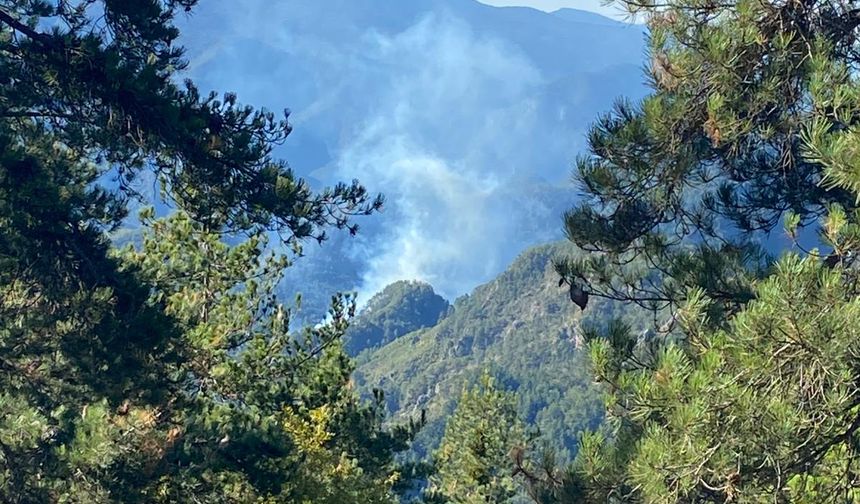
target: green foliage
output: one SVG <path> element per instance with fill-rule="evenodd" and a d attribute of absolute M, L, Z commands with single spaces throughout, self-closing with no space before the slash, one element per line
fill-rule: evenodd
<path fill-rule="evenodd" d="M 186 67 L 173 18 L 178 12 L 189 11 L 197 0 L 151 0 L 132 8 L 124 2 L 85 0 L 73 3 L 20 0 L 8 0 L 0 4 L 0 81 L 0 118 L 11 124 L 33 121 L 50 126 L 61 144 L 98 162 L 99 171 L 114 170 L 125 190 L 142 170 L 153 168 L 168 197 L 199 220 L 241 228 L 275 228 L 294 244 L 306 237 L 323 238 L 326 225 L 355 229 L 348 217 L 378 210 L 382 200 L 371 198 L 359 184 L 339 185 L 315 195 L 304 181 L 296 178 L 284 162 L 273 159 L 270 152 L 292 131 L 286 116 L 279 120 L 271 113 L 240 105 L 235 94 L 202 96 L 190 80 L 178 87 L 178 72 Z"/>
<path fill-rule="evenodd" d="M 755 503 L 777 494 L 795 501 L 834 501 L 853 502 L 857 483 L 852 475 L 858 461 L 852 447 L 856 445 L 856 362 L 858 301 L 855 292 L 844 287 L 849 277 L 844 271 L 824 269 L 818 261 L 789 256 L 780 261 L 776 274 L 757 289 L 759 299 L 733 320 L 727 332 L 703 333 L 697 307 L 689 307 L 687 333 L 702 336 L 692 341 L 699 365 L 687 370 L 677 386 L 695 399 L 665 414 L 672 439 L 670 446 L 644 439 L 638 465 L 669 447 L 663 452 L 698 468 L 698 472 L 662 476 L 668 484 L 692 493 L 696 485 L 717 488 L 717 493 Z M 686 414 L 702 445 L 699 453 L 680 448 L 673 430 L 681 426 L 680 415 Z M 815 485 L 798 484 L 789 493 L 778 484 L 793 479 L 797 482 L 815 480 Z M 659 482 L 642 471 L 643 477 Z"/>
<path fill-rule="evenodd" d="M 525 252 L 499 277 L 456 301 L 450 314 L 434 326 L 405 335 L 382 347 L 362 354 L 355 375 L 356 380 L 366 390 L 378 388 L 386 391 L 386 402 L 397 418 L 408 418 L 426 410 L 427 425 L 416 437 L 415 450 L 423 456 L 436 448 L 442 437 L 446 420 L 453 413 L 462 389 L 477 381 L 483 370 L 488 368 L 504 386 L 516 392 L 519 412 L 526 423 L 538 429 L 546 441 L 556 448 L 560 461 L 572 458 L 578 444 L 578 431 L 598 427 L 602 414 L 598 388 L 593 386 L 586 353 L 581 348 L 582 326 L 611 317 L 624 317 L 633 327 L 642 328 L 647 322 L 639 312 L 597 299 L 589 308 L 585 322 L 579 310 L 572 305 L 552 268 L 552 257 L 576 253 L 562 243 L 534 247 Z"/>
<path fill-rule="evenodd" d="M 161 482 L 152 491 L 163 501 L 176 501 L 189 491 L 208 500 L 295 502 L 392 502 L 392 488 L 398 477 L 393 452 L 405 449 L 413 428 L 396 428 L 391 432 L 383 431 L 377 404 L 362 405 L 349 385 L 352 366 L 340 343 L 355 306 L 349 298 L 335 297 L 328 322 L 296 334 L 289 329 L 291 310 L 276 301 L 274 293 L 287 259 L 265 249 L 265 234 L 254 235 L 232 247 L 181 212 L 161 221 L 150 222 L 152 211 L 145 211 L 141 218 L 152 228 L 140 251 L 128 247 L 122 258 L 154 287 L 150 302 L 164 304 L 164 311 L 172 316 L 183 335 L 191 356 L 183 365 L 187 394 L 178 399 L 168 445 L 159 449 Z"/>
<path fill-rule="evenodd" d="M 445 502 L 471 504 L 491 502 L 500 504 L 513 502 L 518 492 L 515 476 L 515 458 L 511 456 L 524 445 L 526 435 L 524 426 L 518 416 L 515 396 L 497 388 L 492 377 L 485 372 L 476 385 L 463 391 L 455 411 L 448 421 L 439 448 L 433 453 L 436 470 L 429 487 L 430 502 Z"/>
<path fill-rule="evenodd" d="M 309 504 L 338 504 L 346 502 L 358 502 L 371 504 L 392 502 L 391 489 L 397 481 L 399 475 L 395 471 L 385 479 L 380 479 L 360 466 L 360 461 L 344 452 L 328 446 L 334 435 L 329 429 L 333 419 L 331 411 L 328 407 L 324 406 L 310 412 L 309 419 L 304 419 L 288 411 L 284 424 L 296 447 L 297 455 L 293 461 L 296 472 L 290 483 L 290 490 L 286 493 L 292 497 L 286 502 L 296 502 Z"/>
<path fill-rule="evenodd" d="M 742 1 L 714 4 L 682 0 L 667 2 L 626 2 L 619 3 L 648 21 L 650 30 L 650 83 L 655 92 L 638 105 L 623 104 L 599 120 L 589 135 L 590 153 L 578 162 L 578 177 L 585 190 L 585 200 L 565 217 L 567 235 L 585 250 L 599 252 L 587 260 L 559 267 L 562 273 L 588 283 L 595 293 L 637 302 L 650 308 L 679 305 L 699 288 L 715 301 L 711 309 L 734 313 L 752 298 L 752 282 L 768 273 L 769 258 L 761 255 L 756 243 L 762 235 L 778 228 L 790 210 L 793 228 L 814 224 L 831 204 L 838 204 L 850 211 L 855 205 L 855 194 L 843 175 L 848 174 L 857 94 L 852 74 L 855 15 L 849 2 L 816 1 L 807 3 Z"/>
<path fill-rule="evenodd" d="M 538 502 L 859 502 L 858 457 L 857 314 L 858 180 L 855 136 L 859 95 L 855 72 L 857 15 L 855 2 L 776 2 L 740 1 L 720 4 L 687 0 L 627 2 L 620 3 L 645 16 L 650 26 L 652 94 L 637 106 L 620 105 L 615 112 L 600 119 L 590 135 L 591 154 L 578 164 L 587 199 L 565 217 L 567 236 L 592 255 L 584 259 L 558 262 L 557 271 L 599 296 L 631 301 L 656 311 L 668 309 L 669 320 L 647 338 L 636 337 L 623 323 L 610 323 L 586 335 L 596 377 L 607 387 L 605 431 L 584 435 L 576 462 L 565 472 L 552 467 L 526 474 L 525 482 Z M 755 244 L 782 223 L 799 250 L 775 261 L 759 252 Z M 820 245 L 831 250 L 827 255 L 800 246 L 816 226 Z"/>
<path fill-rule="evenodd" d="M 162 402 L 178 388 L 173 379 L 184 350 L 172 340 L 177 335 L 170 320 L 159 307 L 147 304 L 149 289 L 111 257 L 102 229 L 114 223 L 123 210 L 116 199 L 92 185 L 97 172 L 92 164 L 58 141 L 56 136 L 33 124 L 14 127 L 0 122 L 0 270 L 0 381 L 3 391 L 4 428 L 11 429 L 0 436 L 1 496 L 14 502 L 49 502 L 77 493 L 79 500 L 103 502 L 109 485 L 119 494 L 135 491 L 136 483 L 128 476 L 142 467 L 133 447 L 146 433 L 133 427 L 115 428 L 113 415 L 97 413 L 119 407 L 128 400 L 144 407 Z M 104 443 L 108 432 L 121 433 L 128 444 L 119 450 Z"/>
<path fill-rule="evenodd" d="M 429 284 L 413 281 L 399 281 L 385 287 L 382 291 L 372 297 L 347 332 L 346 348 L 352 354 L 357 354 L 366 349 L 382 346 L 405 334 L 424 328 L 436 325 L 448 312 L 449 304 L 445 299 L 435 293 Z"/>
<path fill-rule="evenodd" d="M 584 441 L 575 471 L 564 484 L 583 490 L 579 497 L 590 502 L 771 502 L 857 502 L 857 428 L 856 350 L 860 334 L 855 323 L 860 309 L 856 292 L 845 287 L 854 283 L 857 273 L 828 269 L 813 258 L 801 259 L 791 254 L 780 261 L 775 274 L 756 288 L 757 299 L 731 321 L 726 329 L 713 331 L 706 316 L 708 300 L 701 295 L 690 300 L 679 316 L 687 339 L 681 344 L 666 343 L 648 362 L 617 355 L 620 350 L 601 339 L 591 341 L 597 376 L 611 387 L 607 400 L 613 438 L 589 437 Z"/>
<path fill-rule="evenodd" d="M 298 250 L 304 238 L 324 239 L 326 227 L 356 229 L 350 216 L 374 212 L 382 204 L 356 182 L 314 192 L 270 153 L 290 132 L 289 124 L 267 112 L 239 105 L 234 95 L 201 97 L 192 83 L 176 84 L 184 64 L 173 17 L 196 4 L 193 0 L 130 2 L 97 1 L 59 2 L 0 0 L 0 390 L 0 500 L 7 502 L 178 502 L 191 495 L 208 502 L 392 502 L 399 475 L 392 455 L 406 447 L 415 426 L 382 430 L 381 399 L 369 404 L 359 401 L 350 385 L 351 364 L 339 343 L 354 309 L 351 298 L 334 297 L 329 318 L 321 325 L 301 331 L 290 330 L 290 313 L 272 294 L 288 259 L 264 252 L 270 230 Z M 138 248 L 111 252 L 108 235 L 125 217 L 137 176 L 158 179 L 162 193 L 179 210 L 161 222 L 143 215 L 149 229 Z M 111 177 L 120 187 L 113 194 L 98 184 Z"/>

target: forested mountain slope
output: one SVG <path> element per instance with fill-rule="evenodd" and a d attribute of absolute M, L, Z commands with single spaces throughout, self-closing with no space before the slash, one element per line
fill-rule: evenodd
<path fill-rule="evenodd" d="M 552 258 L 570 252 L 570 247 L 560 243 L 534 247 L 523 253 L 499 277 L 454 302 L 452 313 L 432 327 L 407 334 L 380 348 L 362 355 L 354 378 L 366 390 L 377 388 L 384 390 L 389 408 L 399 417 L 417 416 L 426 408 L 428 424 L 419 437 L 419 451 L 435 445 L 441 436 L 445 420 L 453 410 L 464 386 L 474 382 L 485 368 L 499 378 L 502 385 L 518 392 L 521 413 L 526 421 L 539 428 L 549 441 L 569 452 L 574 447 L 578 431 L 599 425 L 603 407 L 596 388 L 592 386 L 586 354 L 580 350 L 580 326 L 583 322 L 582 312 L 571 303 L 566 289 L 558 286 L 558 275 L 553 271 Z M 614 315 L 621 315 L 617 306 L 595 298 L 588 309 L 585 322 L 598 323 Z"/>
<path fill-rule="evenodd" d="M 434 326 L 449 312 L 450 306 L 447 300 L 435 293 L 431 285 L 423 282 L 403 280 L 389 285 L 372 297 L 362 311 L 360 316 L 350 326 L 345 336 L 345 345 L 350 354 L 354 355 L 364 350 L 377 348 L 388 343 L 405 334 L 421 329 Z"/>

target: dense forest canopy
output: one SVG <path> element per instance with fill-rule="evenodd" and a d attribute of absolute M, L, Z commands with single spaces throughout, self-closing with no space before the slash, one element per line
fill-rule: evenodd
<path fill-rule="evenodd" d="M 354 216 L 376 214 L 383 202 L 355 181 L 315 191 L 272 152 L 292 132 L 288 117 L 242 105 L 232 93 L 203 95 L 182 73 L 186 67 L 175 18 L 195 8 L 195 0 L 80 1 L 0 0 L 0 501 L 17 503 L 78 502 L 503 503 L 860 502 L 860 341 L 857 254 L 860 232 L 858 35 L 860 4 L 851 0 L 621 0 L 617 3 L 649 23 L 648 98 L 624 102 L 596 120 L 575 171 L 582 199 L 563 219 L 571 247 L 547 246 L 525 254 L 505 275 L 450 305 L 426 284 L 398 282 L 379 294 L 349 330 L 357 309 L 354 296 L 333 292 L 328 318 L 313 326 L 293 327 L 294 308 L 278 296 L 278 285 L 308 239 L 323 242 L 329 229 L 357 233 Z M 418 459 L 409 450 L 429 419 L 425 406 L 386 422 L 385 408 L 416 391 L 452 389 L 460 399 L 440 405 L 426 398 L 437 443 Z M 120 248 L 109 240 L 132 206 L 141 206 L 142 238 Z M 134 183 L 145 175 L 158 181 L 170 215 L 158 216 Z M 766 251 L 762 243 L 783 232 L 791 249 Z M 368 379 L 395 392 L 357 390 Z M 597 393 L 603 395 L 604 421 L 594 412 Z M 539 384 L 525 371 L 547 365 Z M 361 353 L 359 372 L 347 349 Z"/>

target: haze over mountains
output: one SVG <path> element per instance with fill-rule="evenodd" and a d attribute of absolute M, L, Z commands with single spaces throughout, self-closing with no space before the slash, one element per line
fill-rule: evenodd
<path fill-rule="evenodd" d="M 278 110 L 288 105 L 295 130 L 280 153 L 296 171 L 318 185 L 357 177 L 372 191 L 384 193 L 388 200 L 383 214 L 358 221 L 364 229 L 355 240 L 339 235 L 324 247 L 307 246 L 307 255 L 290 274 L 290 284 L 303 291 L 311 280 L 324 295 L 310 293 L 306 304 L 322 306 L 331 291 L 352 287 L 367 297 L 396 279 L 425 280 L 449 300 L 492 278 L 525 248 L 560 236 L 560 215 L 577 196 L 569 180 L 571 162 L 583 149 L 585 127 L 618 96 L 639 97 L 644 91 L 641 67 L 643 28 L 573 9 L 547 13 L 527 8 L 496 8 L 470 0 L 290 0 L 275 2 L 252 0 L 241 2 L 213 1 L 202 4 L 184 31 L 191 61 L 190 74 L 204 91 L 212 88 L 236 91 L 242 101 Z"/>

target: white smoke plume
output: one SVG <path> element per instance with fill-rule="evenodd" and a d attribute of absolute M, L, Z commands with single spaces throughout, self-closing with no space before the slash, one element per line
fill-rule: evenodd
<path fill-rule="evenodd" d="M 512 244 L 518 242 L 523 208 L 516 208 L 508 197 L 529 174 L 520 155 L 518 144 L 527 142 L 536 121 L 534 97 L 542 85 L 540 73 L 513 47 L 474 35 L 466 24 L 447 17 L 428 16 L 407 30 L 392 37 L 374 34 L 368 36 L 365 54 L 377 64 L 389 69 L 389 79 L 381 82 L 376 108 L 343 150 L 337 162 L 337 173 L 342 179 L 356 176 L 368 186 L 388 196 L 388 209 L 381 232 L 369 249 L 369 268 L 364 273 L 360 292 L 370 294 L 399 279 L 419 279 L 429 282 L 447 296 L 460 295 L 498 272 L 510 258 Z M 537 227 L 558 226 L 557 218 Z"/>
<path fill-rule="evenodd" d="M 205 87 L 237 91 L 242 101 L 275 109 L 290 105 L 295 132 L 282 153 L 299 172 L 325 184 L 357 178 L 372 192 L 382 192 L 387 200 L 383 214 L 359 221 L 364 230 L 356 241 L 312 252 L 313 257 L 331 253 L 349 257 L 354 285 L 339 286 L 358 290 L 364 300 L 391 282 L 403 279 L 425 280 L 451 300 L 498 274 L 524 247 L 561 237 L 561 212 L 573 202 L 576 193 L 568 181 L 571 160 L 584 145 L 582 134 L 595 112 L 609 107 L 622 78 L 637 74 L 635 68 L 602 74 L 611 64 L 604 62 L 599 73 L 588 74 L 596 54 L 592 47 L 566 48 L 567 54 L 580 54 L 590 63 L 571 61 L 570 71 L 558 69 L 531 46 L 527 49 L 487 28 L 487 8 L 469 0 L 411 0 L 403 3 L 366 0 L 292 0 L 277 3 L 246 0 L 237 12 L 234 4 L 211 4 L 191 25 L 207 25 L 208 31 L 192 33 L 187 42 L 193 53 L 192 76 Z M 520 30 L 517 40 L 541 40 L 541 26 L 559 27 L 564 22 L 535 11 L 509 29 Z M 570 30 L 602 30 L 573 24 Z M 328 268 L 339 261 L 325 260 Z"/>

